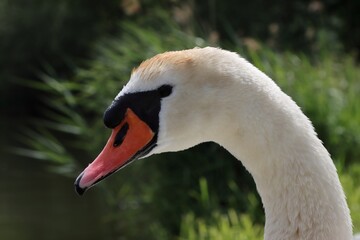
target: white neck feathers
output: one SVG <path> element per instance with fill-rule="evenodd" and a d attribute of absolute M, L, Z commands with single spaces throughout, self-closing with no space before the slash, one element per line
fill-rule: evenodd
<path fill-rule="evenodd" d="M 238 71 L 228 80 L 239 86 L 226 90 L 232 97 L 231 101 L 223 111 L 222 116 L 228 116 L 228 119 L 222 118 L 218 124 L 225 128 L 220 131 L 227 134 L 222 134 L 218 141 L 222 145 L 243 163 L 253 176 L 263 203 L 266 216 L 265 239 L 269 240 L 292 239 L 319 239 L 323 240 L 328 239 L 339 240 L 352 239 L 352 226 L 349 211 L 341 185 L 332 160 L 316 134 L 311 123 L 296 104 L 274 84 L 274 82 L 258 70 L 242 59 L 239 62 L 243 71 Z M 231 95 L 231 91 L 246 88 L 236 94 Z M 235 104 L 239 101 L 243 101 L 247 104 Z"/>
<path fill-rule="evenodd" d="M 281 91 L 273 81 L 252 65 L 234 53 L 213 48 L 204 48 L 161 54 L 143 63 L 134 73 L 131 80 L 123 91 L 135 91 L 150 89 L 155 85 L 174 84 L 174 93 L 162 102 L 158 145 L 152 153 L 183 150 L 205 141 L 214 141 L 223 146 L 242 162 L 254 178 L 265 209 L 266 217 L 265 240 L 293 239 L 298 240 L 348 240 L 352 238 L 352 227 L 348 206 L 333 163 L 328 153 L 316 135 L 311 123 L 291 98 Z"/>

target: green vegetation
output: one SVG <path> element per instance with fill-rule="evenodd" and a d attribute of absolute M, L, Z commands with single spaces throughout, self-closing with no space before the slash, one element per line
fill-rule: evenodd
<path fill-rule="evenodd" d="M 207 223 L 208 220 L 202 219 L 196 219 L 193 213 L 190 213 L 185 216 L 182 222 L 181 229 L 181 237 L 178 239 L 197 240 L 205 240 L 209 239 L 226 240 L 238 239 L 241 240 L 259 240 L 263 239 L 263 227 L 258 225 L 254 225 L 252 220 L 249 215 L 238 215 L 237 211 L 232 209 L 233 210 L 229 210 L 227 214 L 214 213 L 212 217 L 212 223 Z"/>
<path fill-rule="evenodd" d="M 142 13 L 125 17 L 117 15 L 115 8 L 120 3 L 111 0 L 104 6 L 90 0 L 92 8 L 84 8 L 83 17 L 77 15 L 83 5 L 65 1 L 56 1 L 55 5 L 39 0 L 42 15 L 23 10 L 35 20 L 32 30 L 39 22 L 50 25 L 45 33 L 37 32 L 36 40 L 27 43 L 20 33 L 28 27 L 25 20 L 14 15 L 3 16 L 15 30 L 10 35 L 8 28 L 0 28 L 0 48 L 7 50 L 11 58 L 0 58 L 0 63 L 6 63 L 9 71 L 19 70 L 21 74 L 31 72 L 24 84 L 41 96 L 43 107 L 35 120 L 29 121 L 30 127 L 21 130 L 22 147 L 16 147 L 16 152 L 25 156 L 45 161 L 51 171 L 73 178 L 99 153 L 110 133 L 102 124 L 103 112 L 129 78 L 132 69 L 145 59 L 165 51 L 205 46 L 215 44 L 239 53 L 272 78 L 287 93 L 294 99 L 312 121 L 320 137 L 333 157 L 351 209 L 355 232 L 360 232 L 360 109 L 359 101 L 360 89 L 360 69 L 354 55 L 341 52 L 343 48 L 335 34 L 338 25 L 331 23 L 341 21 L 336 17 L 327 18 L 324 12 L 318 20 L 315 12 L 304 26 L 300 24 L 302 19 L 308 19 L 306 13 L 284 23 L 287 30 L 278 35 L 267 33 L 267 22 L 283 10 L 277 5 L 272 6 L 256 27 L 241 25 L 250 21 L 235 20 L 234 16 L 239 16 L 238 12 L 231 10 L 228 20 L 225 2 L 220 4 L 218 13 L 214 10 L 213 1 L 193 1 L 196 6 L 204 2 L 205 7 L 197 10 L 200 23 L 206 20 L 226 36 L 222 39 L 213 40 L 207 33 L 197 34 L 204 26 L 196 26 L 194 19 L 178 24 L 159 6 L 174 10 L 161 1 L 153 6 L 153 1 L 144 1 Z M 262 239 L 264 219 L 262 205 L 251 176 L 236 159 L 216 144 L 206 143 L 184 152 L 163 154 L 137 161 L 109 179 L 92 189 L 105 204 L 102 222 L 110 227 L 112 239 L 200 239 Z M 274 44 L 272 48 L 256 41 L 256 48 L 234 33 L 238 27 L 249 33 Z M 307 27 L 318 30 L 312 39 L 298 39 L 298 32 L 307 32 Z M 247 8 L 242 9 L 244 19 L 249 14 L 254 15 L 252 9 L 261 2 L 255 1 Z M 278 45 L 286 42 L 292 50 L 300 45 L 303 54 Z M 19 38 L 19 48 L 13 49 L 9 47 L 15 38 Z M 306 12 L 306 5 L 298 3 L 302 12 Z M 86 62 L 72 61 L 85 56 Z M 297 12 L 291 4 L 284 8 Z M 8 2 L 0 0 L 0 6 L 7 6 Z M 63 38 L 53 38 L 59 34 L 64 33 Z M 11 95 L 4 87 L 4 96 Z M 91 26 L 83 29 L 84 21 Z M 61 8 L 59 12 L 52 14 L 55 8 Z M 26 62 L 30 62 L 26 68 L 21 66 Z M 342 21 L 350 21 L 350 16 Z M 15 7 L 21 3 L 16 1 Z"/>

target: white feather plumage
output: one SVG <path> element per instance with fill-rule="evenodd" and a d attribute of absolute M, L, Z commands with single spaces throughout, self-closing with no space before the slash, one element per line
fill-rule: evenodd
<path fill-rule="evenodd" d="M 345 198 L 335 167 L 327 151 L 317 136 L 311 123 L 292 99 L 288 96 L 267 76 L 237 54 L 215 48 L 205 48 L 173 52 L 158 55 L 142 64 L 133 73 L 129 82 L 119 94 L 155 89 L 163 84 L 174 85 L 173 93 L 162 101 L 159 130 L 158 145 L 150 154 L 186 149 L 202 142 L 213 141 L 221 145 L 238 158 L 253 176 L 264 206 L 266 217 L 265 240 L 300 239 L 325 240 L 345 240 L 352 239 L 352 227 L 349 210 Z"/>

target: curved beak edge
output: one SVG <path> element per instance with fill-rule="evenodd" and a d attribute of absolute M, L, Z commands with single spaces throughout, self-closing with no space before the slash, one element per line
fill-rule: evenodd
<path fill-rule="evenodd" d="M 124 120 L 116 127 L 112 131 L 111 135 L 102 151 L 98 156 L 77 178 L 74 184 L 76 192 L 80 195 L 83 195 L 86 190 L 110 175 L 126 165 L 139 156 L 144 151 L 146 151 L 149 145 L 154 138 L 155 134 L 149 126 L 143 121 L 129 108 L 128 108 L 125 114 Z M 128 129 L 121 144 L 115 144 L 116 137 L 124 124 L 128 124 Z"/>
<path fill-rule="evenodd" d="M 80 196 L 84 194 L 84 193 L 87 189 L 88 188 L 84 188 L 80 187 L 80 182 L 83 175 L 83 171 L 76 179 L 74 184 L 75 186 L 75 190 Z"/>

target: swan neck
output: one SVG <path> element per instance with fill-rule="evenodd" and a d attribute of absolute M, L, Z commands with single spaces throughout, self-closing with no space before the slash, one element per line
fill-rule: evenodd
<path fill-rule="evenodd" d="M 254 120 L 249 124 L 258 127 L 250 133 L 243 131 L 223 145 L 236 157 L 241 161 L 253 177 L 262 201 L 266 216 L 265 233 L 265 239 L 269 240 L 276 239 L 352 239 L 352 227 L 349 210 L 344 195 L 334 164 L 327 151 L 317 137 L 310 123 L 302 113 L 298 113 L 295 122 L 292 117 L 287 119 L 287 123 L 276 123 L 277 120 L 272 120 L 267 116 L 267 126 L 262 126 Z M 300 125 L 298 121 L 304 122 Z"/>

